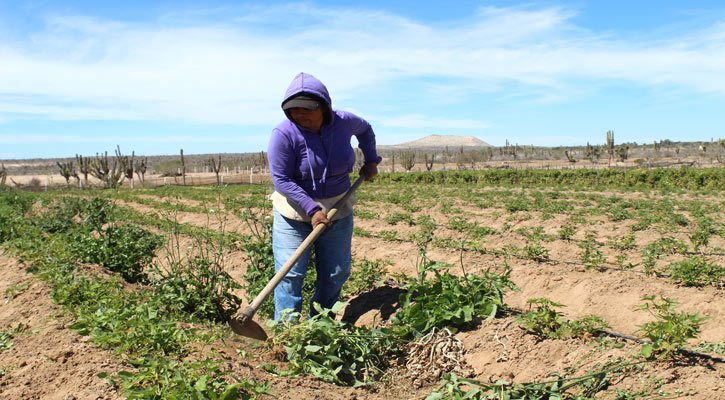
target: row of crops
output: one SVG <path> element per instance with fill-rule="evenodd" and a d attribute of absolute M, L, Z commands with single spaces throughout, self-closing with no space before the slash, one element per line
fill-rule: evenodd
<path fill-rule="evenodd" d="M 354 259 L 354 271 L 343 295 L 348 300 L 392 279 L 403 291 L 399 299 L 400 312 L 378 327 L 358 327 L 332 317 L 342 311 L 343 304 L 304 322 L 270 326 L 270 349 L 284 349 L 285 367 L 266 364 L 268 373 L 278 375 L 309 375 L 339 385 L 375 388 L 405 360 L 409 365 L 433 336 L 455 344 L 455 333 L 485 324 L 487 319 L 516 315 L 519 326 L 530 334 L 544 338 L 613 341 L 599 335 L 610 326 L 596 314 L 567 321 L 559 310 L 560 304 L 544 298 L 529 299 L 529 309 L 515 310 L 505 303 L 507 294 L 516 289 L 508 265 L 518 261 L 574 263 L 591 270 L 614 269 L 657 276 L 674 285 L 723 288 L 723 200 L 708 192 L 627 191 L 630 183 L 655 179 L 632 176 L 637 171 L 615 171 L 611 177 L 604 171 L 580 174 L 596 179 L 599 185 L 619 183 L 622 191 L 605 194 L 588 186 L 572 190 L 548 185 L 555 182 L 526 171 L 498 171 L 496 182 L 515 186 L 483 186 L 492 177 L 463 178 L 465 171 L 446 174 L 385 174 L 358 192 L 356 239 L 406 244 L 416 251 L 412 271 L 391 276 L 386 269 L 394 261 L 374 258 Z M 66 306 L 78 319 L 70 328 L 128 360 L 129 369 L 107 377 L 129 398 L 257 398 L 274 392 L 269 386 L 226 370 L 215 357 L 197 355 L 195 344 L 211 345 L 230 333 L 224 324 L 242 302 L 234 293 L 253 298 L 273 274 L 267 186 L 171 187 L 98 192 L 92 191 L 35 195 L 19 192 L 0 193 L 0 242 L 53 288 L 53 300 Z M 647 343 L 626 359 L 615 359 L 587 371 L 565 370 L 550 380 L 529 383 L 483 382 L 464 378 L 456 368 L 440 372 L 439 383 L 430 388 L 428 398 L 593 398 L 610 393 L 615 399 L 651 396 L 658 388 L 650 387 L 648 393 L 609 388 L 620 376 L 636 374 L 644 364 L 682 360 L 693 339 L 697 338 L 705 318 L 678 310 L 675 299 L 654 295 L 642 298 L 640 308 L 654 318 L 637 332 Z M 432 249 L 506 261 L 484 271 L 466 272 L 430 257 Z M 242 251 L 248 258 L 243 282 L 235 282 L 225 269 L 224 255 Z M 716 169 L 699 175 L 696 169 L 682 169 L 680 178 L 710 183 L 721 177 Z M 721 356 L 723 343 L 701 341 L 695 350 Z M 114 273 L 115 279 L 103 278 L 89 272 L 83 263 L 97 264 Z M 184 215 L 206 215 L 207 224 L 181 222 Z M 314 273 L 305 282 L 307 297 L 314 287 Z M 257 314 L 271 316 L 271 300 Z M 447 354 L 434 354 L 430 348 L 421 354 L 445 359 Z M 627 180 L 614 178 L 619 172 L 629 172 Z M 151 290 L 128 290 L 128 284 Z M 564 242 L 566 250 L 549 250 Z M 240 226 L 232 231 L 221 227 Z"/>

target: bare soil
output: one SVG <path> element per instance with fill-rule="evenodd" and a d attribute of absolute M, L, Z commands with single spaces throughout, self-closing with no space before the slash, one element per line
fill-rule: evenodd
<path fill-rule="evenodd" d="M 679 300 L 681 311 L 708 317 L 703 323 L 699 340 L 712 342 L 725 341 L 725 293 L 715 285 L 698 288 L 683 287 L 664 278 L 627 271 L 587 269 L 583 266 L 559 261 L 578 261 L 580 250 L 576 240 L 554 240 L 542 243 L 553 261 L 536 261 L 501 255 L 436 247 L 428 248 L 429 258 L 453 264 L 452 272 L 457 274 L 497 269 L 506 263 L 511 269 L 511 278 L 521 291 L 508 293 L 504 301 L 515 310 L 526 310 L 528 299 L 545 297 L 565 305 L 561 310 L 569 320 L 589 314 L 601 316 L 611 327 L 611 331 L 637 337 L 640 324 L 653 320 L 646 312 L 636 310 L 645 295 L 661 295 Z M 4 255 L 0 257 L 0 329 L 21 327 L 22 333 L 15 335 L 11 349 L 0 352 L 0 399 L 113 399 L 121 397 L 111 384 L 96 376 L 103 371 L 110 374 L 130 368 L 123 361 L 66 328 L 74 321 L 51 301 L 48 288 L 11 257 Z M 575 366 L 582 373 L 618 357 L 636 357 L 641 345 L 630 340 L 614 339 L 599 342 L 579 339 L 559 340 L 542 338 L 526 333 L 512 314 L 501 318 L 483 321 L 455 335 L 466 348 L 465 362 L 473 369 L 472 378 L 487 382 L 502 380 L 519 383 L 551 380 L 551 375 Z M 270 382 L 275 399 L 423 399 L 437 386 L 434 382 L 421 385 L 402 368 L 393 368 L 385 379 L 372 390 L 349 388 L 326 384 L 310 377 L 282 378 L 264 372 L 261 367 L 263 362 L 284 366 L 284 362 L 276 360 L 266 345 L 230 334 L 227 339 L 212 346 L 236 377 Z M 696 357 L 677 360 L 647 363 L 639 370 L 614 382 L 614 389 L 635 391 L 651 389 L 669 394 L 667 398 L 725 399 L 725 363 Z M 429 200 L 416 215 L 427 214 L 440 226 L 435 236 L 443 238 L 466 239 L 464 235 L 444 227 L 452 216 L 459 215 L 499 231 L 483 240 L 483 247 L 501 249 L 507 245 L 524 246 L 527 240 L 515 229 L 542 226 L 545 234 L 555 237 L 567 217 L 559 214 L 548 220 L 540 212 L 508 213 L 500 207 L 481 208 L 446 197 L 446 191 L 441 189 L 440 198 Z M 420 228 L 402 222 L 391 225 L 383 219 L 392 212 L 405 212 L 399 206 L 387 204 L 377 187 L 367 193 L 376 200 L 363 201 L 356 209 L 378 213 L 378 219 L 356 219 L 356 226 L 373 233 L 374 237 L 353 236 L 353 259 L 383 259 L 393 261 L 388 278 L 400 273 L 415 275 L 418 250 L 409 237 Z M 400 288 L 384 285 L 350 299 L 342 318 L 360 325 L 369 325 L 386 320 L 396 311 Z M 626 228 L 633 220 L 614 224 L 602 216 L 590 216 L 588 220 L 601 242 L 632 232 Z M 634 232 L 638 249 L 661 237 L 674 237 L 687 242 L 687 231 L 664 231 L 653 228 Z M 232 276 L 241 282 L 248 260 L 242 251 L 227 253 L 226 264 Z M 217 228 L 206 213 L 176 212 L 178 222 Z M 604 244 L 600 249 L 610 265 L 622 253 L 635 263 L 641 258 L 639 250 L 621 251 Z M 226 215 L 223 229 L 247 233 L 246 223 L 231 215 Z M 712 235 L 709 249 L 725 249 L 725 238 Z M 449 213 L 439 205 L 450 200 L 463 214 Z M 383 231 L 395 231 L 400 241 L 383 240 L 378 234 Z M 128 202 L 135 209 L 145 212 L 159 212 L 150 206 Z M 725 265 L 725 256 L 711 256 L 713 264 Z M 677 259 L 677 255 L 663 257 L 659 266 Z M 639 197 L 638 193 L 610 193 L 619 196 Z M 572 239 L 583 239 L 584 229 L 580 229 Z M 198 201 L 182 200 L 185 205 L 198 206 Z M 506 223 L 512 227 L 501 233 Z"/>

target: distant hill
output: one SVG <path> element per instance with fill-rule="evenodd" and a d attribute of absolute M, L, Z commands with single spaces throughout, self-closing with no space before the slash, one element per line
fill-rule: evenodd
<path fill-rule="evenodd" d="M 438 135 L 431 135 L 426 137 L 416 140 L 395 145 L 379 146 L 377 147 L 381 149 L 395 149 L 432 148 L 444 148 L 447 146 L 452 149 L 462 147 L 490 147 L 489 144 L 475 137 L 471 136 Z"/>

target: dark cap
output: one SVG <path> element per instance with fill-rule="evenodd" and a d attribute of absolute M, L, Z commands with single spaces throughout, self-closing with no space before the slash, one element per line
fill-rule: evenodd
<path fill-rule="evenodd" d="M 310 96 L 301 95 L 293 98 L 285 102 L 282 106 L 283 110 L 287 110 L 293 108 L 303 108 L 313 110 L 320 108 L 321 104 L 318 99 Z"/>

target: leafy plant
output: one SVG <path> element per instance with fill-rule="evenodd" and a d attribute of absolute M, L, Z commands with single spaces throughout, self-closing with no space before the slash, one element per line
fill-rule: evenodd
<path fill-rule="evenodd" d="M 672 263 L 667 267 L 671 275 L 671 279 L 686 286 L 695 286 L 697 287 L 711 285 L 722 287 L 725 274 L 725 268 L 721 266 L 709 263 L 704 257 L 699 256 L 695 256 L 682 261 Z"/>
<path fill-rule="evenodd" d="M 29 282 L 23 283 L 16 283 L 12 284 L 4 291 L 4 295 L 6 299 L 5 304 L 9 303 L 13 299 L 24 292 L 29 286 Z"/>
<path fill-rule="evenodd" d="M 516 289 L 515 284 L 509 280 L 510 270 L 500 275 L 486 271 L 481 276 L 470 274 L 460 277 L 453 275 L 447 270 L 451 265 L 429 261 L 424 264 L 419 277 L 408 284 L 408 291 L 400 295 L 400 310 L 392 319 L 395 333 L 405 338 L 419 338 L 435 327 L 440 328 L 447 327 L 453 332 L 481 317 L 494 318 L 501 308 L 505 307 L 503 296 L 507 289 Z M 426 275 L 432 272 L 435 276 L 427 280 Z"/>
<path fill-rule="evenodd" d="M 504 381 L 489 383 L 459 377 L 452 373 L 446 374 L 436 390 L 428 396 L 425 400 L 441 400 L 445 399 L 468 400 L 534 399 L 559 400 L 575 400 L 599 398 L 598 394 L 605 392 L 611 384 L 610 379 L 618 375 L 622 375 L 632 369 L 635 365 L 621 362 L 623 361 L 618 359 L 602 365 L 597 364 L 592 372 L 579 376 L 572 376 L 576 368 L 570 368 L 562 374 L 554 373 L 551 380 L 541 382 L 511 383 Z"/>
<path fill-rule="evenodd" d="M 694 349 L 694 350 L 707 353 L 717 353 L 715 354 L 725 355 L 725 342 L 721 341 L 717 342 L 707 342 L 703 341 L 698 344 Z"/>
<path fill-rule="evenodd" d="M 561 226 L 560 230 L 558 231 L 558 235 L 560 239 L 566 240 L 570 240 L 576 232 L 576 227 L 572 224 L 568 223 L 566 224 Z"/>
<path fill-rule="evenodd" d="M 655 296 L 643 296 L 644 304 L 637 306 L 636 310 L 645 310 L 657 319 L 638 326 L 645 337 L 652 342 L 643 346 L 641 352 L 644 357 L 649 358 L 653 356 L 660 358 L 669 358 L 675 356 L 677 351 L 686 344 L 688 339 L 698 338 L 701 322 L 709 317 L 699 317 L 699 313 L 675 313 L 678 301 L 660 295 L 659 301 Z"/>
<path fill-rule="evenodd" d="M 18 334 L 26 330 L 28 326 L 22 323 L 18 323 L 16 327 L 12 329 L 9 325 L 6 330 L 0 330 L 0 351 L 9 350 L 13 345 L 12 339 Z"/>
<path fill-rule="evenodd" d="M 126 280 L 130 282 L 137 282 L 146 279 L 145 270 L 155 255 L 155 251 L 165 242 L 162 236 L 152 233 L 136 225 L 117 224 L 108 226 L 99 232 L 99 237 L 94 236 L 91 232 L 83 230 L 75 230 L 71 233 L 69 247 L 83 262 L 95 263 L 117 273 Z"/>
<path fill-rule="evenodd" d="M 563 304 L 557 303 L 545 298 L 536 298 L 527 300 L 529 309 L 520 315 L 517 320 L 527 332 L 544 337 L 549 337 L 563 339 L 567 338 L 580 337 L 585 338 L 594 336 L 609 327 L 600 316 L 587 315 L 579 319 L 567 322 L 561 313 L 555 310 L 555 307 L 565 307 Z"/>
<path fill-rule="evenodd" d="M 599 268 L 605 261 L 604 254 L 600 251 L 596 244 L 596 233 L 593 231 L 587 231 L 585 240 L 578 243 L 578 245 L 582 250 L 580 257 L 581 262 L 587 266 L 587 268 Z"/>
<path fill-rule="evenodd" d="M 279 324 L 270 320 L 269 324 L 273 332 L 270 340 L 272 344 L 282 346 L 285 350 L 291 369 L 287 371 L 275 371 L 284 374 L 304 374 L 314 376 L 324 381 L 344 385 L 360 386 L 370 384 L 381 374 L 387 358 L 396 352 L 399 344 L 397 339 L 385 331 L 377 329 L 371 330 L 335 320 L 334 317 L 346 304 L 338 302 L 332 309 L 324 309 L 315 303 L 318 314 L 302 322 L 287 320 Z"/>
<path fill-rule="evenodd" d="M 365 257 L 359 262 L 354 262 L 351 275 L 343 288 L 345 292 L 344 297 L 354 296 L 358 294 L 366 292 L 375 287 L 375 286 L 387 272 L 386 266 L 394 264 L 391 261 L 378 259 L 376 260 L 369 260 Z"/>

